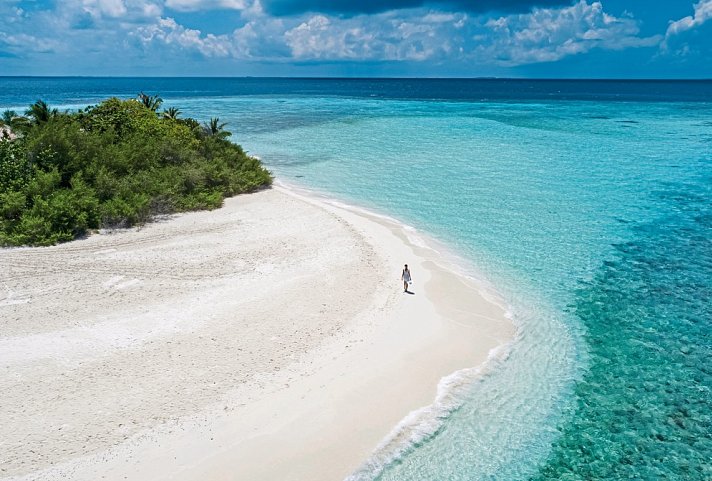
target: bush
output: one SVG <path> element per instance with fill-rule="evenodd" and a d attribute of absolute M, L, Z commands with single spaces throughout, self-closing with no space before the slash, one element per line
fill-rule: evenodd
<path fill-rule="evenodd" d="M 0 193 L 12 190 L 20 190 L 25 188 L 32 176 L 32 167 L 26 154 L 24 143 L 20 140 L 11 141 L 7 140 L 0 140 Z"/>
<path fill-rule="evenodd" d="M 256 190 L 271 183 L 271 175 L 258 160 L 247 156 L 239 146 L 225 140 L 227 132 L 204 130 L 196 120 L 161 117 L 137 101 L 112 98 L 76 113 L 58 113 L 28 121 L 22 138 L 0 142 L 0 245 L 48 245 L 74 239 L 92 229 L 103 227 L 128 227 L 149 221 L 153 215 L 200 209 L 212 209 L 222 206 L 224 197 Z"/>

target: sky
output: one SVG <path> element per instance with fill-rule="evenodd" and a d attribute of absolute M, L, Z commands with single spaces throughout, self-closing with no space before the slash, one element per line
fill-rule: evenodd
<path fill-rule="evenodd" d="M 476 77 L 589 78 L 712 78 L 712 0 L 249 0 L 0 0 L 0 75 L 171 76 Z"/>

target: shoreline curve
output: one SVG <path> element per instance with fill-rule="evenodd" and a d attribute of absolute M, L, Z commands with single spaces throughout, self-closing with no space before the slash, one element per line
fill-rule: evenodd
<path fill-rule="evenodd" d="M 56 479 L 63 475 L 76 479 L 216 479 L 344 479 L 376 471 L 412 438 L 409 422 L 431 409 L 435 420 L 453 404 L 453 381 L 470 382 L 497 358 L 502 358 L 516 331 L 503 306 L 491 301 L 472 280 L 454 272 L 436 251 L 409 236 L 406 227 L 397 221 L 278 185 L 270 190 L 229 199 L 220 210 L 187 214 L 134 231 L 103 235 L 50 248 L 14 249 L 0 253 L 0 265 L 9 267 L 3 280 L 11 302 L 0 304 L 0 313 L 9 313 L 6 332 L 0 339 L 0 356 L 23 376 L 21 380 L 7 372 L 0 375 L 0 388 L 14 393 L 0 418 L 10 420 L 10 458 L 1 464 L 0 479 Z M 135 411 L 112 412 L 109 405 L 121 396 L 146 396 Z M 405 261 L 414 272 L 414 295 L 403 294 L 398 276 Z M 21 424 L 42 410 L 51 391 L 58 391 L 57 403 L 24 432 Z M 47 450 L 29 455 L 28 438 L 47 443 Z M 40 313 L 56 308 L 64 297 L 64 310 L 52 318 Z M 33 384 L 32 379 L 53 379 L 43 387 Z M 81 312 L 81 300 L 89 298 L 95 301 Z M 43 265 L 51 268 L 33 279 Z M 219 387 L 209 387 L 211 376 Z"/>

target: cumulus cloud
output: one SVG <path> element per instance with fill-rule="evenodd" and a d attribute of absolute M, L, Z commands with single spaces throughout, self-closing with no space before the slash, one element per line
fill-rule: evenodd
<path fill-rule="evenodd" d="M 249 21 L 229 34 L 216 35 L 185 27 L 179 24 L 172 18 L 160 18 L 156 23 L 139 27 L 129 35 L 136 40 L 147 50 L 159 48 L 166 46 L 180 52 L 194 52 L 208 58 L 226 58 L 264 60 L 282 60 L 290 58 L 290 52 L 285 44 L 284 35 L 285 27 L 282 20 L 265 17 L 258 20 Z"/>
<path fill-rule="evenodd" d="M 27 11 L 11 3 L 0 3 L 0 18 L 3 18 L 3 24 L 0 30 L 0 51 L 3 57 L 15 57 L 19 58 L 33 53 L 45 53 L 59 51 L 63 44 L 52 35 L 46 35 L 54 32 L 54 26 L 45 21 L 35 22 L 35 18 Z M 27 28 L 32 24 L 35 28 Z"/>
<path fill-rule="evenodd" d="M 0 31 L 0 49 L 8 54 L 12 53 L 17 54 L 30 51 L 31 52 L 46 53 L 55 51 L 59 49 L 60 44 L 54 40 L 39 37 L 22 33 L 10 35 Z"/>
<path fill-rule="evenodd" d="M 404 18 L 383 14 L 375 18 L 358 17 L 346 19 L 337 17 L 331 18 L 321 15 L 315 15 L 285 33 L 285 40 L 295 58 L 302 60 L 379 60 L 392 61 L 409 60 L 420 61 L 446 55 L 452 48 L 449 32 L 455 28 L 455 24 L 465 18 L 464 14 L 429 14 L 424 16 Z"/>
<path fill-rule="evenodd" d="M 615 17 L 605 12 L 601 3 L 581 0 L 576 4 L 560 8 L 537 8 L 528 13 L 503 15 L 493 18 L 460 12 L 414 9 L 347 17 L 322 14 L 311 14 L 287 18 L 258 14 L 231 34 L 215 36 L 181 26 L 170 18 L 163 18 L 155 24 L 141 27 L 133 33 L 145 47 L 163 45 L 194 51 L 208 57 L 228 57 L 257 60 L 336 61 L 416 61 L 453 62 L 510 66 L 555 61 L 571 55 L 581 54 L 596 48 L 614 50 L 636 47 L 657 46 L 661 36 L 641 38 L 637 21 L 629 17 Z"/>
<path fill-rule="evenodd" d="M 441 8 L 454 11 L 473 12 L 499 11 L 512 12 L 527 11 L 535 7 L 559 6 L 568 4 L 570 0 L 426 0 L 362 0 L 358 1 L 350 0 L 263 0 L 265 10 L 273 15 L 294 15 L 312 12 L 341 15 L 349 15 L 370 14 L 410 8 L 426 7 Z"/>
<path fill-rule="evenodd" d="M 119 19 L 130 19 L 155 17 L 161 14 L 162 10 L 162 5 L 154 1 L 147 2 L 142 0 L 71 0 L 66 2 L 63 10 L 65 13 L 72 12 L 85 12 L 96 18 Z"/>
<path fill-rule="evenodd" d="M 670 41 L 675 37 L 688 31 L 696 29 L 704 24 L 712 18 L 712 0 L 702 0 L 694 6 L 694 11 L 693 15 L 684 17 L 675 21 L 671 21 L 667 29 L 664 40 L 661 45 L 661 49 L 664 53 L 670 50 Z M 679 53 L 684 53 L 690 49 L 684 44 Z"/>
<path fill-rule="evenodd" d="M 279 61 L 295 60 L 300 61 L 337 60 L 360 61 L 372 60 L 379 61 L 423 60 L 445 56 L 452 50 L 452 32 L 462 28 L 467 16 L 461 13 L 422 12 L 412 12 L 406 17 L 393 13 L 347 18 L 328 16 L 319 14 L 298 18 L 284 19 L 264 15 L 256 16 L 228 35 L 215 36 L 181 26 L 173 18 L 163 18 L 154 24 L 140 27 L 131 34 L 146 48 L 163 45 L 181 48 L 202 54 L 207 57 L 231 57 L 241 59 Z"/>
<path fill-rule="evenodd" d="M 687 16 L 679 20 L 671 22 L 667 30 L 666 35 L 667 36 L 675 35 L 680 33 L 697 27 L 703 24 L 708 20 L 712 18 L 712 0 L 703 0 L 694 5 L 694 14 L 691 16 Z"/>
<path fill-rule="evenodd" d="M 285 41 L 285 31 L 290 28 L 284 20 L 279 18 L 258 16 L 252 19 L 232 33 L 231 38 L 234 45 L 233 53 L 240 58 L 249 59 L 275 61 L 284 61 L 291 58 L 291 53 Z M 288 24 L 293 26 L 293 21 Z"/>
<path fill-rule="evenodd" d="M 128 12 L 123 0 L 84 0 L 83 3 L 84 9 L 96 16 L 106 16 L 115 18 L 123 16 Z"/>
<path fill-rule="evenodd" d="M 166 7 L 179 11 L 196 11 L 218 9 L 224 9 L 243 10 L 249 7 L 249 3 L 245 0 L 166 0 L 165 3 Z"/>
<path fill-rule="evenodd" d="M 385 14 L 347 18 L 314 15 L 284 35 L 296 59 L 311 59 L 425 60 L 446 58 L 455 60 L 497 64 L 507 66 L 556 61 L 568 56 L 587 52 L 595 48 L 618 50 L 634 47 L 656 46 L 660 42 L 661 36 L 640 38 L 638 22 L 631 18 L 620 18 L 607 14 L 600 2 L 588 3 L 584 0 L 571 6 L 562 8 L 538 8 L 530 13 L 505 15 L 496 18 L 470 17 L 464 13 L 431 12 L 424 15 L 421 11 L 412 11 L 409 16 Z"/>
<path fill-rule="evenodd" d="M 490 57 L 496 59 L 499 64 L 507 66 L 556 61 L 567 56 L 584 53 L 596 48 L 618 50 L 634 47 L 647 47 L 659 45 L 661 36 L 642 38 L 638 36 L 639 28 L 637 21 L 631 18 L 619 18 L 605 13 L 600 2 L 588 4 L 585 0 L 581 0 L 570 7 L 558 9 L 536 9 L 528 14 L 511 15 L 488 20 L 484 25 L 486 30 L 475 37 L 481 41 L 475 47 L 475 51 L 480 58 Z"/>
<path fill-rule="evenodd" d="M 115 65 L 117 55 L 138 65 L 150 58 L 180 59 L 179 64 L 193 62 L 197 57 L 273 63 L 366 62 L 421 62 L 425 65 L 456 65 L 460 68 L 476 67 L 478 72 L 485 72 L 488 65 L 497 71 L 507 67 L 554 61 L 596 49 L 615 50 L 659 45 L 663 36 L 641 37 L 638 21 L 628 14 L 617 17 L 606 12 L 601 1 L 579 0 L 573 4 L 556 0 L 527 1 L 523 0 L 505 1 L 430 0 L 427 7 L 406 8 L 368 14 L 310 12 L 278 17 L 268 12 L 275 0 L 64 0 L 54 9 L 22 11 L 16 3 L 0 3 L 0 14 L 5 14 L 6 28 L 0 38 L 0 50 L 3 54 L 20 56 L 42 51 L 61 51 L 68 57 L 77 58 L 90 53 L 101 62 L 102 54 Z M 239 12 L 233 32 L 213 34 L 203 15 L 197 29 L 188 16 L 172 16 L 170 12 L 206 11 L 212 9 L 232 9 Z M 695 7 L 695 14 L 670 24 L 668 37 L 696 28 L 710 18 L 710 0 L 701 0 Z M 385 0 L 380 6 L 421 5 L 422 0 Z M 323 0 L 337 10 L 348 9 L 347 2 Z M 478 11 L 496 4 L 500 6 L 500 12 L 484 14 Z M 321 0 L 305 0 L 304 5 L 319 7 Z M 368 11 L 369 0 L 358 7 Z M 454 8 L 468 3 L 468 8 Z"/>
<path fill-rule="evenodd" d="M 64 0 L 56 3 L 55 9 L 34 7 L 25 9 L 13 5 L 9 11 L 7 3 L 0 2 L 0 14 L 6 21 L 0 37 L 0 49 L 19 59 L 32 57 L 34 53 L 51 53 L 79 58 L 88 53 L 95 53 L 103 50 L 112 57 L 119 51 L 124 50 L 124 39 L 127 31 L 140 25 L 152 22 L 162 14 L 162 0 Z"/>
<path fill-rule="evenodd" d="M 170 46 L 175 46 L 183 49 L 194 50 L 207 57 L 226 57 L 232 55 L 232 44 L 226 35 L 221 35 L 217 36 L 212 34 L 203 35 L 199 30 L 190 29 L 180 25 L 172 18 L 160 18 L 156 24 L 139 27 L 133 34 L 145 45 L 157 42 Z"/>

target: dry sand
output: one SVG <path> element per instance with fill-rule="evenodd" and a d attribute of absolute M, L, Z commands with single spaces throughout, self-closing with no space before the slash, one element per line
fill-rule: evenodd
<path fill-rule="evenodd" d="M 515 332 L 499 303 L 483 298 L 477 285 L 447 269 L 441 256 L 395 222 L 279 187 L 227 200 L 222 210 L 178 215 L 143 228 L 102 234 L 56 247 L 0 249 L 0 479 L 265 480 L 341 480 L 359 467 L 388 435 L 407 414 L 434 401 L 438 381 L 449 373 L 484 363 L 490 351 L 509 341 Z M 403 293 L 399 276 L 403 262 L 410 264 L 414 279 L 413 295 Z"/>

